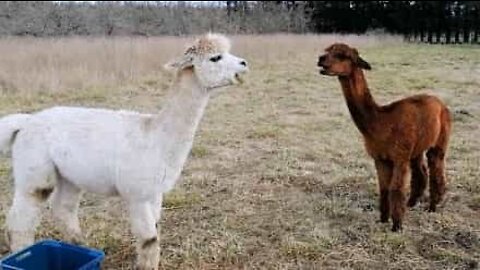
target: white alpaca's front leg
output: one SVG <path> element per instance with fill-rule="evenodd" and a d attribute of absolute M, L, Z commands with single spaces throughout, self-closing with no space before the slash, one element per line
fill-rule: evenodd
<path fill-rule="evenodd" d="M 152 200 L 152 204 L 151 207 L 157 226 L 157 228 L 159 228 L 159 224 L 161 216 L 162 209 L 163 195 L 161 194 L 154 200 Z M 157 229 L 157 232 L 158 234 L 158 230 Z"/>
<path fill-rule="evenodd" d="M 52 199 L 52 206 L 53 214 L 61 223 L 63 233 L 66 240 L 76 244 L 83 244 L 85 240 L 80 227 L 78 216 L 78 212 L 81 195 L 81 190 L 71 183 L 63 179 L 58 182 L 57 187 Z"/>
<path fill-rule="evenodd" d="M 137 262 L 136 266 L 138 270 L 157 270 L 159 265 L 160 255 L 159 241 L 156 226 L 156 216 L 154 213 L 154 208 L 150 202 L 131 202 L 129 206 L 130 216 L 130 221 L 133 235 L 136 237 Z"/>

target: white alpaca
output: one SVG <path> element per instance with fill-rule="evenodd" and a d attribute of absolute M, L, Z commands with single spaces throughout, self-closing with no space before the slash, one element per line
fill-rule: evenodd
<path fill-rule="evenodd" d="M 159 261 L 159 246 L 156 226 L 161 214 L 162 194 L 170 190 L 178 179 L 191 148 L 195 132 L 209 99 L 211 90 L 239 82 L 239 75 L 248 70 L 246 61 L 229 54 L 230 44 L 226 37 L 216 34 L 208 34 L 198 39 L 186 51 L 182 58 L 167 65 L 177 73 L 170 100 L 158 114 L 154 115 L 131 112 L 89 108 L 55 107 L 32 114 L 13 114 L 0 119 L 0 150 L 8 151 L 11 145 L 15 192 L 13 202 L 7 218 L 8 234 L 11 251 L 33 243 L 42 205 L 52 192 L 52 207 L 54 215 L 64 225 L 69 242 L 82 239 L 77 213 L 82 190 L 108 195 L 119 195 L 128 204 L 132 233 L 137 237 L 138 269 L 157 269 Z"/>

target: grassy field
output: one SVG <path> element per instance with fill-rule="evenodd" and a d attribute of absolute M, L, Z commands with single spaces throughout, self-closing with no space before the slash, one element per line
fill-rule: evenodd
<path fill-rule="evenodd" d="M 176 188 L 166 197 L 161 225 L 161 268 L 170 269 L 478 269 L 480 261 L 480 47 L 406 44 L 394 37 L 358 36 L 306 36 L 272 35 L 234 37 L 233 53 L 246 58 L 252 68 L 245 85 L 228 88 L 212 98 L 197 134 L 192 153 Z M 374 69 L 366 74 L 372 93 L 381 105 L 418 92 L 436 94 L 445 101 L 454 115 L 454 128 L 447 162 L 448 192 L 446 201 L 437 213 L 426 213 L 424 203 L 407 212 L 403 233 L 390 233 L 388 225 L 379 224 L 377 182 L 373 163 L 364 150 L 361 137 L 350 118 L 337 79 L 319 75 L 316 66 L 317 57 L 327 45 L 340 39 L 356 47 Z M 56 40 L 16 39 L 0 39 L 0 115 L 21 111 L 32 111 L 58 104 L 130 109 L 155 113 L 161 106 L 172 76 L 161 69 L 164 63 L 181 52 L 186 38 L 166 38 L 146 39 L 60 39 Z M 118 198 L 107 198 L 86 194 L 81 204 L 81 223 L 89 245 L 106 251 L 105 269 L 131 269 L 135 254 L 124 205 Z M 13 183 L 10 174 L 10 159 L 2 158 L 0 165 L 0 224 L 3 242 L 4 218 L 11 201 Z M 37 237 L 61 237 L 47 210 Z"/>

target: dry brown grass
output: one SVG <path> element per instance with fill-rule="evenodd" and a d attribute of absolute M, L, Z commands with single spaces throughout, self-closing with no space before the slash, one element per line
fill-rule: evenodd
<path fill-rule="evenodd" d="M 480 95 L 480 55 L 477 47 L 459 46 L 437 46 L 405 44 L 395 37 L 359 36 L 321 36 L 271 35 L 234 37 L 234 52 L 249 60 L 252 70 L 245 85 L 228 89 L 213 98 L 197 134 L 192 153 L 179 184 L 166 198 L 161 237 L 161 267 L 166 269 L 371 269 L 477 269 L 480 258 L 480 171 Z M 355 45 L 374 68 L 367 76 L 373 94 L 381 104 L 419 91 L 432 93 L 442 97 L 454 113 L 454 127 L 447 168 L 449 183 L 448 200 L 438 213 L 428 214 L 420 206 L 408 212 L 403 234 L 392 234 L 386 225 L 378 224 L 376 177 L 372 162 L 363 149 L 360 135 L 351 121 L 336 79 L 319 76 L 315 67 L 317 58 L 322 49 L 337 39 Z M 132 109 L 153 112 L 160 107 L 171 77 L 160 69 L 162 65 L 181 50 L 186 39 L 168 38 L 147 39 L 61 39 L 57 40 L 13 39 L 0 41 L 1 114 L 39 109 L 57 104 L 67 104 Z M 82 202 L 81 221 L 90 245 L 106 251 L 105 269 L 131 269 L 134 253 L 123 204 L 116 198 L 106 199 L 88 194 Z M 11 198 L 12 182 L 9 175 L 10 161 L 3 158 L 0 169 L 1 225 Z M 48 213 L 38 237 L 60 237 Z"/>

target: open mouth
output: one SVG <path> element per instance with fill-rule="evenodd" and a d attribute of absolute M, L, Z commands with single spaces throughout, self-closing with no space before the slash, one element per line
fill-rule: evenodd
<path fill-rule="evenodd" d="M 244 80 L 240 74 L 241 73 L 236 73 L 234 77 L 235 81 L 240 84 L 244 83 Z"/>
<path fill-rule="evenodd" d="M 320 66 L 319 73 L 322 75 L 333 75 L 326 67 L 322 66 Z"/>
<path fill-rule="evenodd" d="M 325 67 L 322 63 L 318 62 L 317 65 L 317 66 L 319 69 L 319 73 L 323 75 L 327 75 L 327 72 Z"/>

